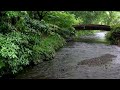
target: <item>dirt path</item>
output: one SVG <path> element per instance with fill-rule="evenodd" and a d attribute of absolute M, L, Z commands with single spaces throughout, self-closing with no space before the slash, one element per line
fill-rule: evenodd
<path fill-rule="evenodd" d="M 30 69 L 29 69 L 22 73 L 17 76 L 16 79 L 120 79 L 120 47 L 113 45 L 108 45 L 97 43 L 76 42 L 75 42 L 74 42 L 67 43 L 69 44 L 57 52 L 55 57 L 53 60 L 44 62 Z M 88 36 L 83 37 L 84 39 L 86 38 L 90 39 L 90 37 L 93 39 L 103 38 L 105 36 L 102 34 L 101 38 L 98 32 L 95 37 L 91 36 Z"/>

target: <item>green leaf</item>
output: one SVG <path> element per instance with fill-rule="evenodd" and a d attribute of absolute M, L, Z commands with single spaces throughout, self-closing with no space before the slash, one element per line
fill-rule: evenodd
<path fill-rule="evenodd" d="M 5 65 L 0 59 L 0 69 L 5 66 Z"/>

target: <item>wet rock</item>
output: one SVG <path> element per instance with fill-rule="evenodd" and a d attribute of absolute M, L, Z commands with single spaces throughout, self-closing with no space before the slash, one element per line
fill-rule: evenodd
<path fill-rule="evenodd" d="M 115 57 L 116 57 L 116 56 L 109 54 L 105 54 L 105 55 L 98 57 L 90 59 L 87 59 L 82 61 L 77 64 L 79 65 L 83 65 L 94 66 L 105 65 L 105 64 L 110 62 L 111 60 L 112 62 L 112 58 Z"/>

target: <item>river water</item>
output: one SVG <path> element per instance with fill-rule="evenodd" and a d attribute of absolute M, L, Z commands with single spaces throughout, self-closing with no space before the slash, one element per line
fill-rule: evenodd
<path fill-rule="evenodd" d="M 120 79 L 120 47 L 119 47 L 115 45 L 109 45 L 105 44 L 105 34 L 108 32 L 100 32 L 93 35 L 81 36 L 79 42 L 68 42 L 68 44 L 64 47 L 59 50 L 56 54 L 55 58 L 52 60 L 43 62 L 31 68 L 27 69 L 15 77 L 17 79 Z"/>

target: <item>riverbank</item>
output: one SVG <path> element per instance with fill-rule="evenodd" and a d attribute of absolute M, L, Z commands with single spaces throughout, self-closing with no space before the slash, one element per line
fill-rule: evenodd
<path fill-rule="evenodd" d="M 112 79 L 116 78 L 120 78 L 120 64 L 119 59 L 120 61 L 119 53 L 120 55 L 120 49 L 118 46 L 112 45 L 108 45 L 101 43 L 95 43 L 77 42 L 69 42 L 66 46 L 60 49 L 55 56 L 55 57 L 53 60 L 44 62 L 30 69 L 28 69 L 17 76 L 14 78 L 19 79 L 106 79 L 110 78 Z M 85 36 L 85 37 L 87 40 L 87 36 Z M 90 37 L 89 35 L 88 37 Z"/>

